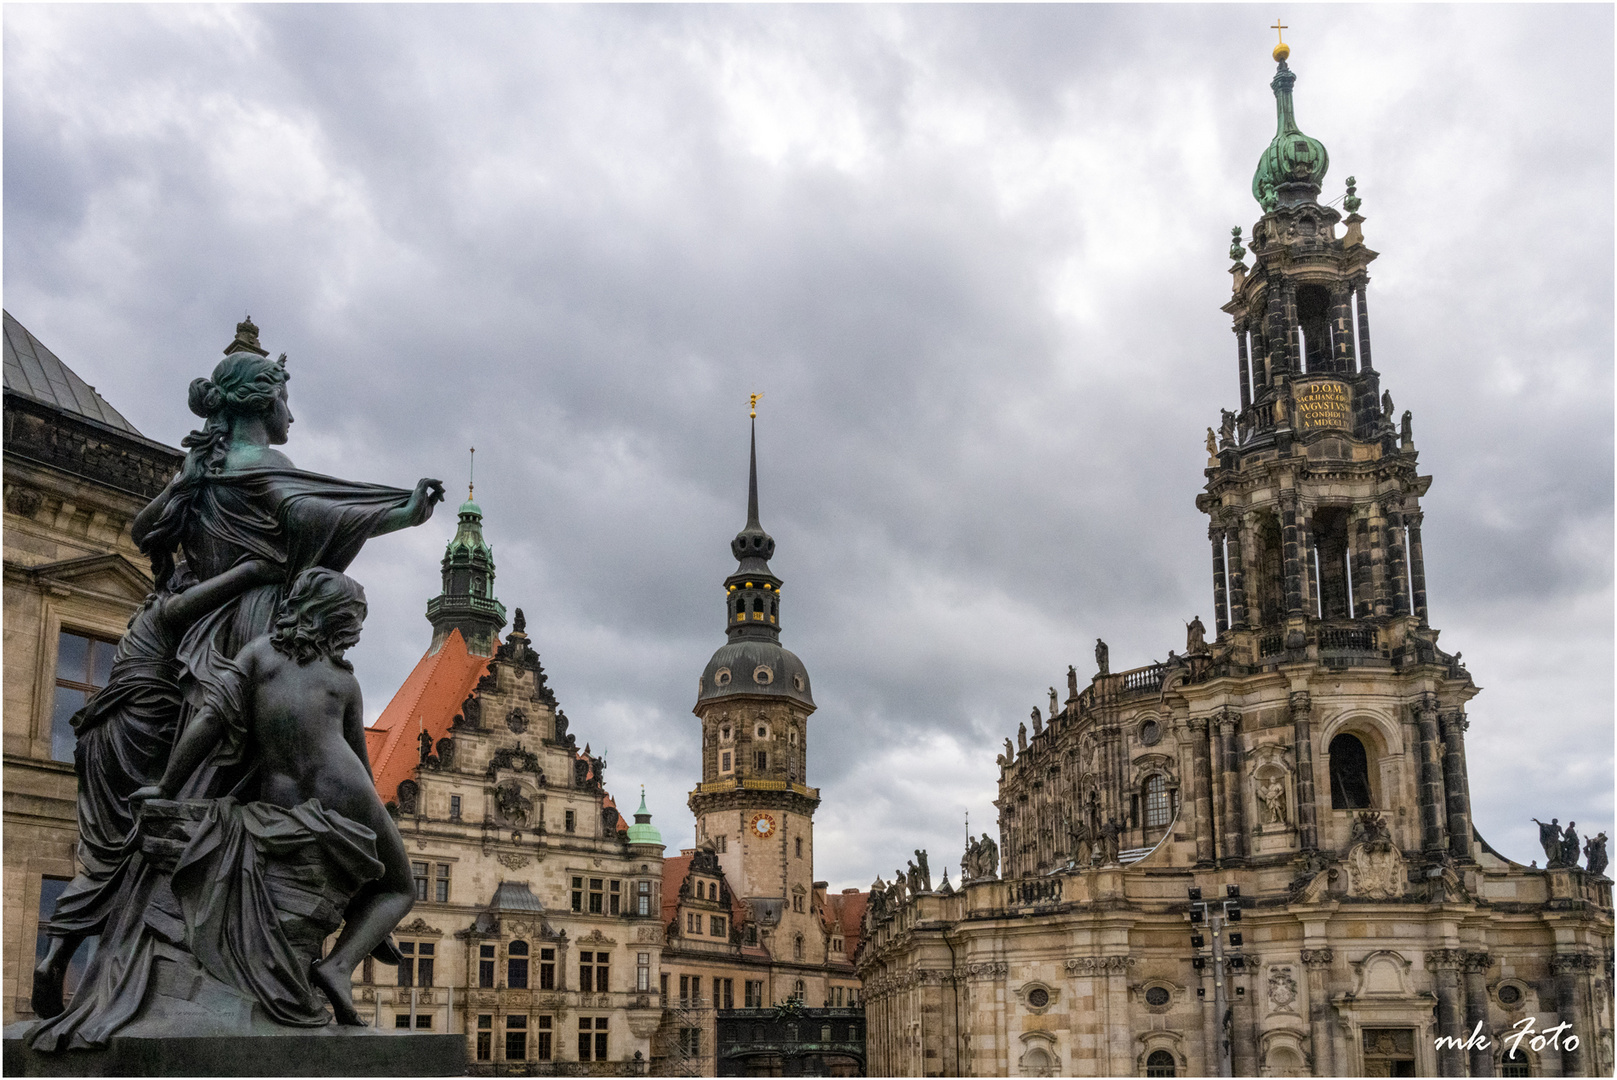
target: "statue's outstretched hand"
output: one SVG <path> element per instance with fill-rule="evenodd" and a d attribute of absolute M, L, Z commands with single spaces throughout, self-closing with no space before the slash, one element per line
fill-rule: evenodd
<path fill-rule="evenodd" d="M 439 479 L 423 478 L 417 483 L 411 499 L 412 524 L 421 524 L 431 518 L 434 506 L 445 499 L 445 487 Z"/>
<path fill-rule="evenodd" d="M 129 796 L 129 801 L 132 806 L 137 807 L 151 799 L 160 799 L 167 798 L 160 785 L 149 785 L 138 789 Z"/>

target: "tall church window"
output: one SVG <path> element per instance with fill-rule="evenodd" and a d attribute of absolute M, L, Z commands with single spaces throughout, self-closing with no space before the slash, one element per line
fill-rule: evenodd
<path fill-rule="evenodd" d="M 1297 288 L 1297 313 L 1301 335 L 1300 349 L 1308 374 L 1333 370 L 1328 318 L 1329 310 L 1329 293 L 1324 287 L 1316 284 L 1305 284 Z"/>
<path fill-rule="evenodd" d="M 803 936 L 799 934 L 794 937 L 793 946 L 793 959 L 801 961 L 804 957 L 804 940 Z"/>
<path fill-rule="evenodd" d="M 1319 614 L 1324 619 L 1342 619 L 1352 617 L 1351 576 L 1349 562 L 1349 511 L 1342 507 L 1322 507 L 1314 512 L 1311 523 L 1317 566 Z"/>
<path fill-rule="evenodd" d="M 1257 545 L 1256 606 L 1261 626 L 1274 625 L 1282 621 L 1285 613 L 1283 547 L 1280 526 L 1272 514 L 1262 514 L 1255 530 Z"/>
<path fill-rule="evenodd" d="M 1166 778 L 1159 774 L 1150 777 L 1145 783 L 1144 796 L 1144 823 L 1147 830 L 1155 830 L 1164 828 L 1169 824 L 1171 811 Z"/>
<path fill-rule="evenodd" d="M 1328 751 L 1330 772 L 1332 805 L 1333 809 L 1363 809 L 1372 806 L 1367 756 L 1364 744 L 1354 735 L 1345 733 L 1336 736 L 1330 744 Z"/>

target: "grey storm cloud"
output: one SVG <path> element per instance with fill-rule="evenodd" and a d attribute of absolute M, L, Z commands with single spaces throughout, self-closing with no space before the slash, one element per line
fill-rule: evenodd
<path fill-rule="evenodd" d="M 952 862 L 964 828 L 994 829 L 995 747 L 1104 635 L 1119 669 L 1161 659 L 1211 601 L 1205 521 L 1197 511 L 1203 429 L 1237 398 L 1234 346 L 1224 314 L 1229 227 L 1257 219 L 1250 174 L 1273 129 L 1270 11 L 1244 7 L 8 6 L 4 26 L 5 306 L 149 435 L 174 445 L 191 426 L 184 386 L 209 369 L 244 312 L 292 359 L 293 460 L 314 471 L 401 485 L 430 474 L 462 490 L 471 445 L 503 602 L 521 607 L 576 732 L 609 755 L 620 801 L 641 781 L 671 848 L 691 842 L 684 796 L 698 776 L 695 680 L 721 635 L 729 539 L 745 520 L 746 394 L 760 390 L 763 522 L 779 542 L 785 642 L 809 664 L 820 708 L 810 732 L 823 875 L 839 887 L 867 882 L 921 846 Z M 1299 123 L 1331 150 L 1327 199 L 1355 174 L 1377 260 L 1370 295 L 1376 364 L 1422 449 L 1431 616 L 1486 690 L 1472 705 L 1471 782 L 1481 832 L 1516 858 L 1536 856 L 1530 814 L 1613 831 L 1613 16 L 1609 6 L 1350 7 L 1291 12 Z M 373 610 L 356 662 L 374 715 L 429 642 L 423 612 L 454 517 L 442 512 L 425 528 L 375 541 L 355 565 Z"/>

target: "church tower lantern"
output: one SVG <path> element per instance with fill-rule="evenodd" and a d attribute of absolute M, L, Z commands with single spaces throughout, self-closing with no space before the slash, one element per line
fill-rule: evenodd
<path fill-rule="evenodd" d="M 442 592 L 428 602 L 426 616 L 434 630 L 430 651 L 435 652 L 454 629 L 459 629 L 472 655 L 493 656 L 497 636 L 506 623 L 505 608 L 494 596 L 495 566 L 491 547 L 483 538 L 481 508 L 473 499 L 474 488 L 469 484 L 468 499 L 459 507 L 457 530 L 447 546 L 441 562 Z"/>
<path fill-rule="evenodd" d="M 702 724 L 702 783 L 689 795 L 689 806 L 697 820 L 697 844 L 714 851 L 728 881 L 749 907 L 752 930 L 783 941 L 817 940 L 813 910 L 813 814 L 819 802 L 819 791 L 806 784 L 808 718 L 815 709 L 807 671 L 797 656 L 780 645 L 781 580 L 768 566 L 776 544 L 760 523 L 755 422 L 750 455 L 747 523 L 730 544 L 738 568 L 723 582 L 727 643 L 712 655 L 701 676 L 695 712 Z"/>

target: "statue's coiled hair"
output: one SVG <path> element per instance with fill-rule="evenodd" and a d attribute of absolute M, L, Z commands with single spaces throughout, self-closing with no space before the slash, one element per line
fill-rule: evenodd
<path fill-rule="evenodd" d="M 289 377 L 284 354 L 276 361 L 246 351 L 229 354 L 214 369 L 212 377 L 193 379 L 187 395 L 190 411 L 206 420 L 203 427 L 188 434 L 181 442 L 187 453 L 169 499 L 158 519 L 137 539 L 140 549 L 151 559 L 155 580 L 165 581 L 173 569 L 173 557 L 190 517 L 191 500 L 205 476 L 221 471 L 229 447 L 231 418 L 269 414 Z"/>
<path fill-rule="evenodd" d="M 297 574 L 285 600 L 281 603 L 271 635 L 271 645 L 277 651 L 303 665 L 324 655 L 345 669 L 353 670 L 341 653 L 358 642 L 367 607 L 364 592 L 359 583 L 337 571 L 316 567 Z"/>

